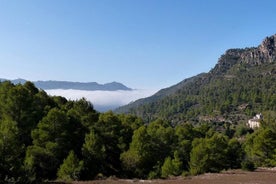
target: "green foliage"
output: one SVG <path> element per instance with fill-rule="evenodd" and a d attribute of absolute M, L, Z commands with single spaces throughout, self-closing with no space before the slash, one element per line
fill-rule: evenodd
<path fill-rule="evenodd" d="M 58 166 L 60 161 L 57 159 L 53 152 L 50 151 L 44 148 L 37 146 L 29 146 L 26 152 L 26 156 L 24 164 L 25 166 L 26 171 L 30 181 L 34 182 L 35 181 L 40 181 L 46 179 L 55 179 Z"/>
<path fill-rule="evenodd" d="M 241 124 L 236 127 L 235 135 L 236 137 L 240 137 L 245 135 L 250 132 L 250 128 L 245 125 Z"/>
<path fill-rule="evenodd" d="M 84 163 L 87 168 L 85 174 L 89 179 L 99 173 L 106 175 L 118 175 L 121 170 L 121 163 L 120 156 L 122 152 L 126 151 L 129 147 L 133 133 L 132 122 L 125 123 L 128 121 L 132 120 L 135 125 L 138 118 L 130 117 L 131 116 L 126 117 L 114 115 L 111 111 L 106 113 L 100 114 L 99 119 L 94 125 L 90 127 L 90 131 L 85 137 L 85 141 L 82 150 L 84 157 Z"/>
<path fill-rule="evenodd" d="M 168 157 L 166 158 L 164 163 L 161 169 L 161 177 L 166 178 L 170 176 L 177 176 L 181 174 L 182 170 L 182 161 L 181 161 L 177 152 L 175 152 L 174 157 L 174 159 L 171 159 L 171 157 Z"/>
<path fill-rule="evenodd" d="M 31 130 L 35 127 L 38 121 L 42 118 L 43 114 L 43 110 L 40 105 L 39 99 L 35 97 L 38 95 L 38 90 L 32 86 L 29 82 L 24 85 L 18 85 L 14 86 L 9 82 L 0 83 L 0 116 L 1 120 L 4 117 L 16 122 L 19 130 L 19 134 L 20 140 L 23 144 L 27 145 L 31 144 L 31 139 L 30 134 Z M 33 103 L 36 101 L 38 103 Z"/>
<path fill-rule="evenodd" d="M 124 152 L 121 154 L 121 158 L 124 169 L 132 175 L 135 175 L 141 177 L 146 177 L 146 174 L 151 170 L 152 164 L 149 163 L 152 163 L 152 158 L 151 154 L 152 154 L 150 142 L 150 138 L 147 132 L 147 128 L 145 126 L 141 126 L 141 127 L 134 131 L 134 133 L 130 147 L 128 151 Z"/>
<path fill-rule="evenodd" d="M 227 156 L 228 140 L 226 136 L 216 133 L 211 138 L 207 138 L 195 139 L 193 142 L 193 148 L 191 152 L 190 163 L 190 169 L 191 174 L 195 175 L 200 174 L 207 172 L 218 172 L 222 170 L 227 168 L 227 160 L 228 162 Z"/>
<path fill-rule="evenodd" d="M 241 163 L 241 166 L 242 170 L 251 171 L 257 170 L 256 169 L 256 168 L 253 161 L 247 159 L 245 160 Z"/>
<path fill-rule="evenodd" d="M 162 167 L 162 172 L 161 176 L 164 178 L 166 178 L 171 175 L 173 175 L 175 169 L 173 164 L 172 161 L 171 157 L 167 157 L 165 160 L 165 161 Z"/>
<path fill-rule="evenodd" d="M 23 150 L 23 145 L 20 144 L 19 137 L 19 133 L 18 128 L 15 122 L 7 119 L 6 120 L 2 120 L 0 123 L 0 184 L 2 180 L 5 183 L 14 182 L 22 180 L 23 171 L 21 165 L 22 167 L 22 159 L 21 155 Z"/>
<path fill-rule="evenodd" d="M 63 162 L 63 163 L 60 167 L 57 174 L 58 178 L 59 179 L 63 181 L 68 181 L 79 180 L 80 178 L 80 174 L 83 167 L 83 161 L 79 161 L 78 157 L 77 157 L 73 151 L 70 151 L 68 156 L 67 157 Z"/>
<path fill-rule="evenodd" d="M 248 136 L 245 145 L 245 151 L 247 155 L 247 157 L 251 160 L 253 160 L 256 166 L 275 166 L 276 164 L 275 160 L 276 150 L 276 132 L 269 128 L 264 128 L 266 129 L 260 129 L 252 134 Z"/>
<path fill-rule="evenodd" d="M 176 85 L 166 89 L 162 90 L 155 95 L 151 97 L 140 100 L 118 109 L 118 112 L 124 112 L 136 115 L 143 118 L 146 121 L 150 122 L 156 119 L 160 118 L 171 121 L 175 124 L 186 122 L 200 123 L 202 120 L 207 121 L 216 122 L 218 117 L 222 117 L 227 120 L 233 122 L 241 123 L 247 120 L 259 112 L 276 110 L 276 88 L 275 81 L 276 77 L 275 66 L 275 62 L 269 63 L 264 63 L 261 65 L 241 64 L 237 57 L 227 54 L 222 58 L 223 62 L 219 62 L 215 68 L 208 73 L 199 75 L 185 80 Z M 225 65 L 221 63 L 227 63 Z"/>
<path fill-rule="evenodd" d="M 178 125 L 175 129 L 175 134 L 177 141 L 175 141 L 176 144 L 174 148 L 175 152 L 179 158 L 182 164 L 183 170 L 188 171 L 189 169 L 190 154 L 192 147 L 192 142 L 195 137 L 200 136 L 202 136 L 197 133 L 197 129 L 195 128 L 190 124 L 185 124 L 181 125 Z"/>
<path fill-rule="evenodd" d="M 79 180 L 90 180 L 98 177 L 113 176 L 128 178 L 155 178 L 184 175 L 190 173 L 194 175 L 209 172 L 218 172 L 224 169 L 234 169 L 241 168 L 250 170 L 260 166 L 276 166 L 276 131 L 275 112 L 271 110 L 265 110 L 261 128 L 255 130 L 251 130 L 244 126 L 229 122 L 223 123 L 218 122 L 214 123 L 201 122 L 194 125 L 190 123 L 177 124 L 159 119 L 146 124 L 141 119 L 131 115 L 118 115 L 111 112 L 99 113 L 94 110 L 92 105 L 84 99 L 76 101 L 69 101 L 61 97 L 50 97 L 43 91 L 38 90 L 30 83 L 15 85 L 8 82 L 0 83 L 0 183 L 37 183 L 57 179 L 66 181 Z M 226 106 L 232 103 L 237 97 L 228 97 Z M 266 100 L 255 98 L 258 104 Z M 187 106 L 192 105 L 185 100 Z M 220 114 L 216 110 L 213 114 Z M 226 107 L 223 111 L 229 111 Z M 194 115 L 199 112 L 193 111 Z"/>
<path fill-rule="evenodd" d="M 195 175 L 205 173 L 203 172 L 207 172 L 208 168 L 208 162 L 207 164 L 208 158 L 208 150 L 205 142 L 204 139 L 197 139 L 193 141 L 193 148 L 191 152 L 190 165 L 190 170 L 191 174 Z"/>
<path fill-rule="evenodd" d="M 82 149 L 83 154 L 84 158 L 85 174 L 84 174 L 86 179 L 90 179 L 96 176 L 102 169 L 101 161 L 103 161 L 103 154 L 105 151 L 104 144 L 103 146 L 102 140 L 94 131 L 90 131 L 90 133 L 85 136 L 85 142 Z"/>
<path fill-rule="evenodd" d="M 234 138 L 230 140 L 229 139 L 228 146 L 227 155 L 226 164 L 228 164 L 227 167 L 233 169 L 237 169 L 241 167 L 241 162 L 242 162 L 244 158 L 244 154 L 245 154 L 243 149 L 242 148 L 242 144 L 237 140 L 239 139 Z"/>
<path fill-rule="evenodd" d="M 136 130 L 134 132 L 130 146 L 129 150 L 121 154 L 121 159 L 123 166 L 127 173 L 130 173 L 130 175 L 138 176 L 146 179 L 149 175 L 154 176 L 159 176 L 162 164 L 165 158 L 171 153 L 174 146 L 175 138 L 174 133 L 174 129 L 166 122 L 160 120 L 156 120 L 158 121 L 153 122 L 147 126 L 142 126 Z"/>

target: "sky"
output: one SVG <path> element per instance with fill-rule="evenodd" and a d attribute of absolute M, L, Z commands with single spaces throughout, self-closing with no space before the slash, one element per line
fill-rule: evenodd
<path fill-rule="evenodd" d="M 114 81 L 120 82 L 131 88 L 140 89 L 159 89 L 173 85 L 187 78 L 209 70 L 214 67 L 221 55 L 229 48 L 240 48 L 258 46 L 265 37 L 276 33 L 276 1 L 271 0 L 156 0 L 0 0 L 0 77 L 9 79 L 22 78 L 33 81 L 40 80 L 54 80 L 88 82 L 108 83 Z"/>

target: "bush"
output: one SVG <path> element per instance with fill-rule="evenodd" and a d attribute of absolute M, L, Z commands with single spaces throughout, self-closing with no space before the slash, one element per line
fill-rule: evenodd
<path fill-rule="evenodd" d="M 151 171 L 148 175 L 148 179 L 150 180 L 159 178 L 160 176 L 157 171 Z"/>
<path fill-rule="evenodd" d="M 254 161 L 249 160 L 245 160 L 241 163 L 242 169 L 242 170 L 251 171 L 257 170 L 256 169 L 256 168 L 253 162 Z"/>
<path fill-rule="evenodd" d="M 191 175 L 190 172 L 186 171 L 183 171 L 181 175 L 183 177 L 187 177 Z"/>

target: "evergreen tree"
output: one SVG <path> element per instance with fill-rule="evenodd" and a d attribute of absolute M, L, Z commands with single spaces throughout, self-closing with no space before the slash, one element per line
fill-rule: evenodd
<path fill-rule="evenodd" d="M 190 161 L 190 170 L 191 174 L 195 175 L 200 174 L 207 172 L 218 172 L 228 167 L 227 162 L 227 160 L 228 140 L 226 136 L 216 133 L 210 138 L 206 138 L 196 139 L 193 142 L 193 147 L 191 152 Z"/>
<path fill-rule="evenodd" d="M 22 182 L 24 174 L 23 172 L 22 163 L 22 155 L 24 152 L 24 148 L 22 144 L 20 143 L 19 138 L 19 133 L 18 128 L 16 122 L 6 119 L 0 121 L 0 183 L 8 183 L 13 182 L 15 183 L 20 181 Z"/>
<path fill-rule="evenodd" d="M 64 159 L 63 163 L 60 167 L 57 174 L 58 178 L 59 179 L 63 181 L 68 181 L 79 180 L 80 178 L 81 171 L 83 167 L 83 161 L 79 161 L 78 157 L 77 157 L 73 151 L 70 151 L 69 154 L 66 159 Z"/>
<path fill-rule="evenodd" d="M 69 131 L 70 127 L 70 122 L 67 117 L 65 113 L 58 109 L 51 109 L 47 115 L 40 121 L 36 129 L 32 130 L 33 145 L 28 147 L 25 162 L 26 167 L 30 174 L 36 179 L 55 179 L 58 167 L 66 156 L 69 151 L 75 146 L 70 143 L 71 136 Z"/>
<path fill-rule="evenodd" d="M 276 136 L 276 132 L 269 128 L 264 128 L 266 129 L 260 129 L 252 134 L 248 136 L 245 145 L 245 150 L 248 158 L 253 161 L 256 166 L 275 166 L 276 164 Z"/>
<path fill-rule="evenodd" d="M 164 163 L 161 169 L 161 177 L 166 178 L 169 176 L 177 176 L 181 174 L 182 168 L 182 163 L 177 152 L 175 152 L 174 155 L 174 159 L 171 159 L 171 157 L 168 157 L 166 158 Z"/>

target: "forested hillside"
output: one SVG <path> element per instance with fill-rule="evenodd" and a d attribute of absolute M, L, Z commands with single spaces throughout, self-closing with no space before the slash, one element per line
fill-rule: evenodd
<path fill-rule="evenodd" d="M 208 74 L 202 74 L 184 81 L 173 87 L 159 92 L 154 98 L 146 99 L 147 103 L 134 107 L 129 111 L 142 117 L 123 114 L 116 114 L 112 112 L 100 113 L 94 110 L 93 105 L 84 99 L 75 101 L 67 100 L 63 97 L 49 96 L 42 90 L 37 89 L 33 83 L 15 84 L 8 81 L 0 82 L 0 183 L 38 183 L 52 181 L 90 180 L 114 176 L 122 178 L 166 178 L 172 176 L 198 175 L 207 172 L 219 172 L 223 170 L 239 168 L 253 170 L 257 167 L 276 167 L 276 95 L 275 36 L 267 38 L 258 48 L 238 49 L 228 50 L 219 60 L 218 64 Z M 252 117 L 256 112 L 261 112 L 265 118 L 260 120 L 260 127 L 253 130 L 246 126 L 247 119 Z"/>
<path fill-rule="evenodd" d="M 158 118 L 162 118 L 170 121 L 176 124 L 186 122 L 198 123 L 201 122 L 220 122 L 243 123 L 256 114 L 261 112 L 265 114 L 275 112 L 276 108 L 276 34 L 265 39 L 260 46 L 255 48 L 237 49 L 229 49 L 223 54 L 214 68 L 210 72 L 187 79 L 177 85 L 159 92 L 155 95 L 151 97 L 139 100 L 131 104 L 121 107 L 115 111 L 119 113 L 126 113 L 136 115 L 147 121 L 151 121 Z M 162 93 L 162 96 L 157 94 Z"/>
<path fill-rule="evenodd" d="M 186 122 L 173 127 L 171 122 L 158 119 L 148 124 L 144 122 L 139 118 L 129 115 L 116 115 L 111 112 L 101 113 L 96 112 L 91 104 L 84 99 L 76 101 L 69 101 L 62 97 L 49 97 L 44 91 L 36 89 L 31 82 L 15 85 L 8 81 L 0 83 L 0 183 L 39 183 L 49 181 L 91 180 L 113 176 L 124 178 L 166 178 L 170 176 L 189 175 L 195 175 L 207 172 L 218 172 L 224 169 L 241 168 L 252 170 L 258 166 L 276 166 L 276 116 L 272 113 L 269 120 L 263 120 L 259 129 L 254 131 L 242 125 L 223 124 L 223 128 L 215 124 L 205 123 L 195 126 Z"/>

